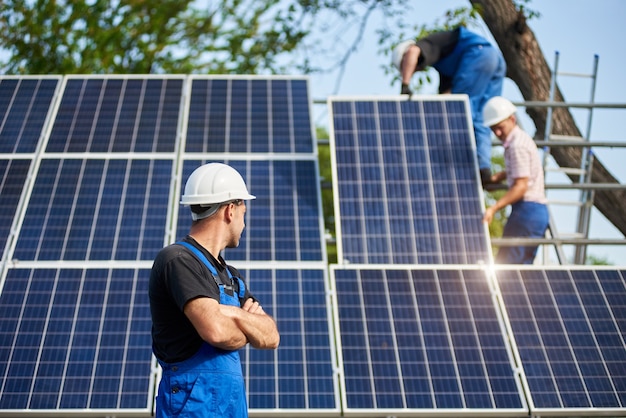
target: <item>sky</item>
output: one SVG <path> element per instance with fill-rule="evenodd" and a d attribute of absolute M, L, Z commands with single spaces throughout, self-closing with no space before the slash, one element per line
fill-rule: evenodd
<path fill-rule="evenodd" d="M 541 14 L 528 22 L 536 37 L 550 68 L 554 68 L 555 52 L 559 53 L 558 69 L 560 73 L 589 74 L 593 72 L 594 56 L 599 55 L 594 102 L 626 104 L 626 48 L 623 43 L 626 38 L 626 0 L 558 0 L 542 1 L 534 0 L 527 6 Z M 390 58 L 378 56 L 374 22 L 369 27 L 363 43 L 349 61 L 344 75 L 337 87 L 338 73 L 312 75 L 309 81 L 313 100 L 324 100 L 331 95 L 347 96 L 396 95 L 400 89 L 399 81 L 391 85 L 391 77 L 380 68 Z M 626 133 L 619 121 L 626 120 L 626 109 L 595 109 L 592 114 L 590 141 L 603 141 L 626 142 Z M 407 12 L 417 24 L 430 24 L 442 19 L 445 11 L 470 5 L 468 0 L 413 0 L 413 9 Z M 592 80 L 588 77 L 577 77 L 563 74 L 556 78 L 567 102 L 591 102 Z M 598 159 L 622 184 L 626 182 L 626 148 L 599 148 L 594 150 Z M 575 232 L 578 209 L 572 206 L 551 205 L 551 213 L 556 222 L 556 229 L 563 235 Z M 622 239 L 623 235 L 607 221 L 601 213 L 594 209 L 591 216 L 589 238 Z M 626 264 L 626 246 L 594 245 L 588 247 L 588 254 L 621 265 Z M 505 79 L 503 96 L 515 102 L 522 102 L 523 98 L 513 81 Z M 578 192 L 548 190 L 548 199 L 554 201 L 579 200 Z M 586 133 L 590 111 L 578 109 L 572 112 L 581 132 Z M 316 124 L 328 124 L 328 115 L 324 105 L 316 105 L 314 117 Z M 522 126 L 532 137 L 535 132 L 534 126 L 521 107 L 518 115 Z M 545 183 L 570 183 L 560 174 L 548 170 Z M 552 250 L 540 252 L 536 262 L 556 264 Z M 482 24 L 471 29 L 493 41 L 486 26 Z M 437 84 L 424 87 L 421 94 L 436 94 Z M 573 253 L 573 248 L 567 245 L 564 249 L 569 258 Z"/>

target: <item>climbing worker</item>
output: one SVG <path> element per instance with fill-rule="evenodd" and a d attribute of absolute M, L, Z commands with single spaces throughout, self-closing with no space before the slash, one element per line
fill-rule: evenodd
<path fill-rule="evenodd" d="M 402 83 L 401 94 L 413 95 L 409 85 L 414 72 L 426 70 L 431 65 L 440 75 L 439 93 L 468 94 L 476 143 L 479 169 L 483 188 L 491 177 L 491 134 L 489 128 L 484 125 L 482 115 L 485 103 L 492 97 L 501 95 L 503 82 L 506 72 L 506 64 L 500 51 L 484 38 L 461 26 L 453 30 L 434 33 L 421 39 L 404 41 L 397 45 L 392 52 L 392 63 L 400 71 Z"/>

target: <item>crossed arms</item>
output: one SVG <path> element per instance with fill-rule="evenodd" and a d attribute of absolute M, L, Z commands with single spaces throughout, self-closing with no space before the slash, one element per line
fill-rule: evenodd
<path fill-rule="evenodd" d="M 227 350 L 237 350 L 249 343 L 256 349 L 276 349 L 280 341 L 280 336 L 274 319 L 265 313 L 260 304 L 252 299 L 247 299 L 242 307 L 223 305 L 214 299 L 206 297 L 201 297 L 190 300 L 184 307 L 184 312 L 203 340 L 215 347 Z"/>

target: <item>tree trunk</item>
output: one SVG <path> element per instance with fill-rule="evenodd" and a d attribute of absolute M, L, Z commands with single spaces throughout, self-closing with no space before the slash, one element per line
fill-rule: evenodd
<path fill-rule="evenodd" d="M 549 101 L 551 72 L 532 30 L 528 26 L 525 17 L 516 10 L 512 0 L 469 0 L 472 4 L 481 6 L 483 19 L 500 47 L 507 64 L 507 76 L 515 82 L 526 101 Z M 622 234 L 626 235 L 626 190 L 599 190 L 595 192 L 594 205 Z M 552 135 L 582 136 L 568 108 L 554 108 L 552 115 Z M 582 155 L 582 147 L 553 147 L 550 153 L 560 167 L 580 167 Z M 543 139 L 547 117 L 547 108 L 535 108 L 529 107 L 525 110 L 535 123 L 537 139 Z M 592 168 L 591 183 L 619 183 L 616 179 L 602 164 L 599 160 L 595 159 Z M 555 92 L 555 101 L 564 101 L 557 85 Z M 578 175 L 570 175 L 571 182 L 578 182 Z"/>

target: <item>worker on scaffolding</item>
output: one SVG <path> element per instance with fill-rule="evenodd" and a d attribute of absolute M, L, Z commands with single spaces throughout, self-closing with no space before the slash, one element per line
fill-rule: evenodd
<path fill-rule="evenodd" d="M 507 179 L 508 191 L 494 205 L 486 209 L 483 220 L 489 224 L 497 211 L 511 205 L 512 209 L 503 231 L 503 237 L 543 238 L 548 226 L 549 218 L 544 187 L 544 175 L 536 146 L 531 137 L 518 126 L 516 116 L 516 107 L 508 100 L 499 96 L 490 99 L 486 104 L 483 111 L 484 122 L 502 142 L 504 149 L 505 171 L 492 175 L 491 183 L 499 183 Z M 530 246 L 504 246 L 499 249 L 496 259 L 496 263 L 507 264 L 532 264 L 536 255 L 538 245 Z"/>
<path fill-rule="evenodd" d="M 501 52 L 486 39 L 461 26 L 449 31 L 437 32 L 417 40 L 407 40 L 397 45 L 392 52 L 392 63 L 400 71 L 402 83 L 401 94 L 413 95 L 409 84 L 414 72 L 426 70 L 431 65 L 440 75 L 439 93 L 465 94 L 469 97 L 481 179 L 483 186 L 487 185 L 491 176 L 491 134 L 488 127 L 483 124 L 482 113 L 485 103 L 492 97 L 501 95 L 503 82 L 506 72 L 506 64 Z"/>

